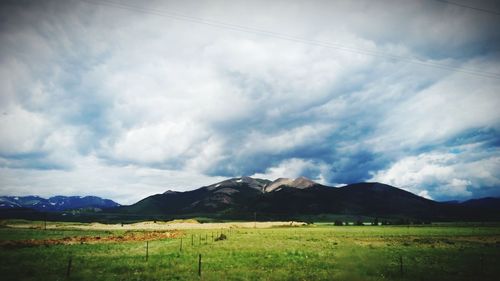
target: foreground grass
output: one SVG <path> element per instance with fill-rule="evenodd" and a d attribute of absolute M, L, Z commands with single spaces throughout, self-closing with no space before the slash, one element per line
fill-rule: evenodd
<path fill-rule="evenodd" d="M 387 226 L 337 227 L 326 225 L 315 226 L 261 229 L 234 229 L 182 230 L 181 238 L 148 241 L 148 257 L 146 261 L 146 245 L 145 241 L 133 242 L 41 246 L 27 247 L 0 247 L 0 275 L 3 280 L 188 280 L 198 279 L 198 255 L 202 254 L 202 279 L 207 280 L 497 280 L 500 270 L 497 265 L 500 258 L 500 226 L 450 226 L 401 227 Z M 0 228 L 0 240 L 64 238 L 70 236 L 92 236 L 121 235 L 120 231 L 92 231 L 25 229 Z M 222 232 L 228 236 L 227 240 L 213 242 L 212 240 Z M 72 262 L 70 277 L 66 277 L 68 262 L 71 256 Z"/>

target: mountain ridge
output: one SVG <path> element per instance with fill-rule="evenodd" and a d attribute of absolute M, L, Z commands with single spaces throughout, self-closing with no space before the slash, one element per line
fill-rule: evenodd
<path fill-rule="evenodd" d="M 149 196 L 131 205 L 115 208 L 112 212 L 118 213 L 152 215 L 159 214 L 188 216 L 192 214 L 202 214 L 250 218 L 255 212 L 270 218 L 281 218 L 305 215 L 333 214 L 342 215 L 356 215 L 390 217 L 409 217 L 428 220 L 441 219 L 479 218 L 495 216 L 491 214 L 485 214 L 485 209 L 477 206 L 451 205 L 424 198 L 402 189 L 381 183 L 373 182 L 356 183 L 340 187 L 335 187 L 323 185 L 306 178 L 300 177 L 295 179 L 279 178 L 274 181 L 245 177 L 229 179 L 193 190 L 181 192 L 171 192 Z"/>
<path fill-rule="evenodd" d="M 326 215 L 381 217 L 394 219 L 411 218 L 422 221 L 437 220 L 500 220 L 500 198 L 484 198 L 468 200 L 463 202 L 454 201 L 440 202 L 425 198 L 399 188 L 378 182 L 368 182 L 356 183 L 338 187 L 326 186 L 303 177 L 294 179 L 280 178 L 273 181 L 265 179 L 246 177 L 229 179 L 188 191 L 178 191 L 168 190 L 163 193 L 148 196 L 130 205 L 121 206 L 115 202 L 109 206 L 99 206 L 102 210 L 101 214 L 116 219 L 136 218 L 193 217 L 201 216 L 223 219 L 251 219 L 258 213 L 260 217 L 270 220 L 279 219 L 294 219 L 304 217 L 320 217 Z M 35 195 L 26 199 L 31 202 L 31 208 L 39 211 L 63 211 L 63 208 L 49 207 L 35 209 L 33 205 L 39 206 L 44 203 L 33 204 L 33 201 L 41 202 L 43 198 Z M 12 210 L 20 210 L 24 208 L 14 200 L 14 196 L 2 196 L 0 200 L 0 205 L 5 203 L 7 198 L 12 205 Z M 59 197 L 55 196 L 43 201 L 50 204 L 50 200 Z M 61 196 L 61 198 L 85 198 L 80 196 L 67 197 Z M 6 206 L 0 206 L 0 210 L 8 210 Z M 94 219 L 100 218 L 93 212 Z"/>
<path fill-rule="evenodd" d="M 66 196 L 58 195 L 47 198 L 45 198 L 35 195 L 29 195 L 27 196 L 0 196 L 0 209 L 13 208 L 26 208 L 38 211 L 62 211 L 78 209 L 93 208 L 100 208 L 100 209 L 117 207 L 121 205 L 109 199 L 105 199 L 97 196 Z"/>

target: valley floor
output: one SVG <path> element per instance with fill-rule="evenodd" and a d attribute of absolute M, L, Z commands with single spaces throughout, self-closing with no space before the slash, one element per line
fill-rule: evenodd
<path fill-rule="evenodd" d="M 46 231 L 44 222 L 5 221 L 0 224 L 0 276 L 6 280 L 199 280 L 199 259 L 201 254 L 201 280 L 496 280 L 500 273 L 500 225 L 469 224 L 465 225 L 397 226 L 333 226 L 329 224 L 302 225 L 286 222 L 276 225 L 247 223 L 201 224 L 191 221 L 156 223 L 170 225 L 168 229 L 147 228 L 153 222 L 131 225 L 105 227 L 105 225 L 74 223 L 48 223 Z M 186 224 L 203 225 L 203 227 L 189 228 Z M 222 233 L 227 239 L 215 241 Z"/>

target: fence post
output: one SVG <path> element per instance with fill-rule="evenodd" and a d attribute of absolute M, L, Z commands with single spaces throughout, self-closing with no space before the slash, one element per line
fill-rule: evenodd
<path fill-rule="evenodd" d="M 71 270 L 72 262 L 72 258 L 70 255 L 68 262 L 67 270 L 66 275 L 67 278 L 69 278 Z"/>
<path fill-rule="evenodd" d="M 149 249 L 148 241 L 146 241 L 146 261 L 148 261 L 148 247 Z"/>
<path fill-rule="evenodd" d="M 484 271 L 484 260 L 483 255 L 485 254 L 481 254 L 480 259 L 480 276 L 483 275 Z"/>
<path fill-rule="evenodd" d="M 199 254 L 198 265 L 198 275 L 201 279 L 201 268 L 202 258 L 201 254 Z"/>
<path fill-rule="evenodd" d="M 182 252 L 182 238 L 180 238 L 180 252 Z"/>
<path fill-rule="evenodd" d="M 194 242 L 193 233 L 191 236 L 191 245 L 194 246 Z"/>
<path fill-rule="evenodd" d="M 403 275 L 403 258 L 401 254 L 400 257 L 400 274 Z"/>

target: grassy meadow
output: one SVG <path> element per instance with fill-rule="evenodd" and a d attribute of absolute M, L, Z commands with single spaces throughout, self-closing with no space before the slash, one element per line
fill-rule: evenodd
<path fill-rule="evenodd" d="M 22 222 L 33 227 L 16 228 L 6 227 L 4 222 L 0 228 L 0 275 L 2 280 L 196 280 L 303 280 L 496 280 L 500 274 L 500 225 L 460 225 L 456 224 L 419 226 L 336 226 L 330 224 L 314 224 L 293 227 L 247 228 L 232 227 L 228 229 L 226 224 L 212 224 L 210 228 L 170 230 L 90 230 L 65 228 L 63 223 L 57 228 L 44 230 L 41 222 Z M 228 237 L 224 240 L 213 241 L 222 233 Z M 201 253 L 201 278 L 198 274 L 199 257 Z"/>

